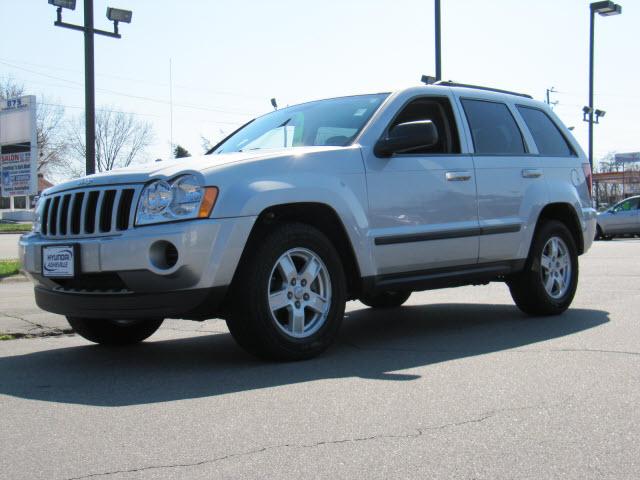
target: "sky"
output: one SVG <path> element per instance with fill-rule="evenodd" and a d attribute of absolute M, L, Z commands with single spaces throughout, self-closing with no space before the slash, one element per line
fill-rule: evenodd
<path fill-rule="evenodd" d="M 274 96 L 280 106 L 310 100 L 351 94 L 390 91 L 418 84 L 422 74 L 434 74 L 434 9 L 432 0 L 232 0 L 94 0 L 95 28 L 112 29 L 105 15 L 107 6 L 133 10 L 132 24 L 120 24 L 121 39 L 95 36 L 96 107 L 127 111 L 154 124 L 155 138 L 145 157 L 149 160 L 169 157 L 171 140 L 195 154 L 202 153 L 201 135 L 215 141 L 250 119 L 271 110 L 270 99 Z M 546 89 L 554 87 L 555 110 L 587 151 L 587 125 L 582 119 L 582 107 L 588 103 L 589 1 L 579 0 L 442 0 L 442 78 L 523 92 L 543 101 Z M 55 9 L 44 0 L 0 0 L 0 81 L 9 78 L 25 85 L 28 94 L 42 95 L 49 103 L 64 105 L 67 116 L 81 115 L 84 107 L 84 57 L 82 32 L 54 27 Z M 595 106 L 607 114 L 595 128 L 595 158 L 611 152 L 640 151 L 640 126 L 636 111 L 640 106 L 637 26 L 640 20 L 640 0 L 620 0 L 624 12 L 619 16 L 596 18 Z M 76 11 L 63 11 L 64 22 L 83 23 L 83 0 L 78 0 Z M 171 91 L 173 100 L 173 122 L 170 105 Z"/>

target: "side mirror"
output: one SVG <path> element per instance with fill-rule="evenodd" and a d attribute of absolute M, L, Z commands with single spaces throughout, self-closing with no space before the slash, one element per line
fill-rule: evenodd
<path fill-rule="evenodd" d="M 375 144 L 374 153 L 380 157 L 388 157 L 395 153 L 401 153 L 420 148 L 428 148 L 438 143 L 439 137 L 437 128 L 431 120 L 422 120 L 410 122 L 402 123 L 395 126 L 390 130 L 386 138 L 380 140 Z"/>

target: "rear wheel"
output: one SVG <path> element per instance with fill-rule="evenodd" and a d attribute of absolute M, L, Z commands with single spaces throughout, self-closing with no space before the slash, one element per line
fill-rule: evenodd
<path fill-rule="evenodd" d="M 332 343 L 342 322 L 346 299 L 346 283 L 339 256 L 332 244 L 324 234 L 311 226 L 300 224 L 287 224 L 279 227 L 248 247 L 232 287 L 232 308 L 227 320 L 229 330 L 238 343 L 250 353 L 263 358 L 283 360 L 298 360 L 310 358 L 319 354 Z"/>
<path fill-rule="evenodd" d="M 79 317 L 67 317 L 68 322 L 75 332 L 84 338 L 95 343 L 106 345 L 123 345 L 139 343 L 149 337 L 156 332 L 163 322 L 163 319 L 120 320 L 83 318 Z"/>
<path fill-rule="evenodd" d="M 548 221 L 539 227 L 534 238 L 529 258 L 523 271 L 512 278 L 508 282 L 511 294 L 517 306 L 527 314 L 536 315 L 556 315 L 565 311 L 570 305 L 577 289 L 579 268 L 577 251 L 573 237 L 565 225 L 557 221 Z"/>
<path fill-rule="evenodd" d="M 393 291 L 387 291 L 372 295 L 366 295 L 358 299 L 364 304 L 373 308 L 392 308 L 399 307 L 407 301 L 412 292 L 408 291 L 401 291 L 397 292 Z"/>

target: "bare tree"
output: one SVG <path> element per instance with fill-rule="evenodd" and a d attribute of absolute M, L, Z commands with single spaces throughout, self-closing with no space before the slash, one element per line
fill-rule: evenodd
<path fill-rule="evenodd" d="M 68 147 L 63 126 L 65 110 L 63 106 L 54 104 L 47 98 L 41 97 L 37 103 L 37 144 L 39 155 L 37 171 L 41 173 L 53 173 L 57 170 L 66 170 L 66 165 L 65 155 Z M 15 82 L 10 78 L 4 81 L 0 81 L 0 99 L 15 98 L 26 94 L 24 86 Z"/>
<path fill-rule="evenodd" d="M 207 137 L 201 134 L 200 137 L 201 142 L 201 146 L 206 154 L 207 152 L 217 144 L 224 138 L 228 135 L 223 129 L 219 129 L 219 133 L 216 137 L 212 142 L 211 137 Z"/>
<path fill-rule="evenodd" d="M 200 136 L 201 146 L 205 153 L 207 152 L 213 147 L 214 143 L 212 143 L 210 139 L 201 134 Z"/>
<path fill-rule="evenodd" d="M 0 101 L 9 98 L 13 98 L 18 97 L 24 95 L 24 86 L 15 82 L 11 77 L 9 77 L 3 81 L 0 79 Z"/>
<path fill-rule="evenodd" d="M 148 122 L 139 120 L 132 114 L 119 111 L 109 107 L 97 109 L 96 117 L 96 169 L 100 172 L 108 171 L 117 168 L 128 166 L 142 155 L 153 139 L 153 132 L 152 125 Z M 70 122 L 69 134 L 70 150 L 72 157 L 83 164 L 86 154 L 84 115 Z"/>

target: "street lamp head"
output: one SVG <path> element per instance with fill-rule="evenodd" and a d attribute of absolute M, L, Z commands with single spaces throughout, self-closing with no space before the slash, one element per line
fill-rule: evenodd
<path fill-rule="evenodd" d="M 111 21 L 127 23 L 131 23 L 132 15 L 132 11 L 115 8 L 107 7 L 107 18 Z"/>
<path fill-rule="evenodd" d="M 596 109 L 594 113 L 595 113 L 596 117 L 604 117 L 606 115 L 606 111 L 601 110 L 597 109 Z"/>
<path fill-rule="evenodd" d="M 75 10 L 76 4 L 76 0 L 48 0 L 49 4 L 59 8 L 63 8 L 73 10 Z"/>
<path fill-rule="evenodd" d="M 591 108 L 588 106 L 584 106 L 582 110 L 585 115 L 589 114 L 591 112 Z"/>
<path fill-rule="evenodd" d="M 590 4 L 591 11 L 597 13 L 602 16 L 609 16 L 621 14 L 622 7 L 612 1 L 599 1 Z"/>

